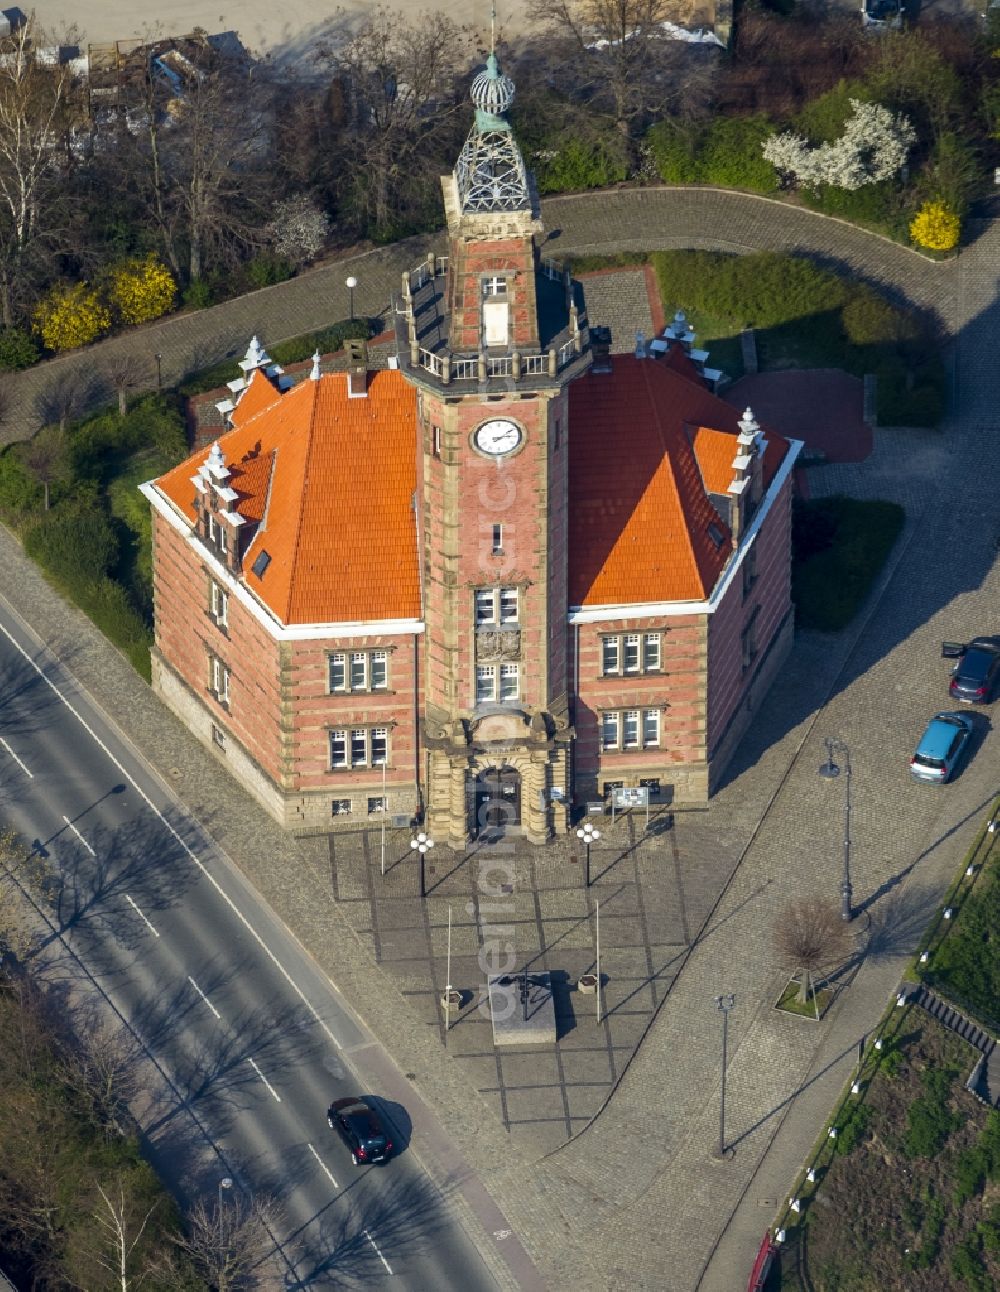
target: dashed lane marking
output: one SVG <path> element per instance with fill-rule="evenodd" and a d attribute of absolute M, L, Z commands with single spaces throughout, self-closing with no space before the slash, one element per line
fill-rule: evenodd
<path fill-rule="evenodd" d="M 327 1176 L 334 1188 L 340 1188 L 336 1180 L 312 1144 L 309 1142 L 308 1147 L 321 1168 Z"/>
<path fill-rule="evenodd" d="M 94 849 L 69 818 L 63 815 L 63 819 L 66 825 L 75 835 L 92 856 L 97 856 Z"/>
<path fill-rule="evenodd" d="M 203 1001 L 211 1011 L 217 1020 L 221 1021 L 221 1016 L 219 1012 L 214 1006 L 206 995 L 193 978 L 189 974 L 188 980 Z"/>
<path fill-rule="evenodd" d="M 388 1274 L 392 1275 L 393 1271 L 378 1245 L 367 1228 L 364 1232 L 367 1239 L 379 1257 Z"/>
<path fill-rule="evenodd" d="M 256 1061 L 252 1058 L 248 1058 L 248 1061 L 254 1069 L 260 1079 L 274 1099 L 278 1102 L 281 1102 L 281 1097 L 263 1074 Z"/>
<path fill-rule="evenodd" d="M 33 774 L 5 739 L 0 738 L 0 742 L 9 754 L 29 778 L 33 778 Z"/>
<path fill-rule="evenodd" d="M 125 894 L 126 899 L 135 911 L 144 922 L 155 937 L 159 938 L 160 934 L 134 900 L 130 895 Z"/>

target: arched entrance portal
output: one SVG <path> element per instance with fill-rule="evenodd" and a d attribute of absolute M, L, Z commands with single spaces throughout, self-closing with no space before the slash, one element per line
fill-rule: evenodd
<path fill-rule="evenodd" d="M 475 812 L 474 833 L 478 836 L 483 830 L 496 831 L 521 825 L 521 773 L 511 766 L 503 766 L 498 768 L 488 768 L 478 774 L 475 784 Z"/>

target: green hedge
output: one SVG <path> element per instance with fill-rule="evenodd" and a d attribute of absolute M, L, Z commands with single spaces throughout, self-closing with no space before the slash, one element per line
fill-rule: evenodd
<path fill-rule="evenodd" d="M 686 126 L 671 122 L 660 122 L 647 132 L 646 142 L 662 180 L 668 183 L 697 183 L 744 189 L 761 193 L 776 192 L 779 186 L 777 171 L 762 156 L 762 143 L 774 130 L 773 124 L 763 116 L 737 117 L 714 117 L 707 125 Z"/>
<path fill-rule="evenodd" d="M 864 501 L 838 496 L 811 501 L 797 500 L 793 506 L 792 540 L 793 544 L 792 590 L 797 626 L 830 632 L 842 630 L 852 620 L 867 597 L 904 525 L 904 508 L 889 501 Z"/>
<path fill-rule="evenodd" d="M 536 176 L 539 192 L 545 194 L 601 188 L 626 180 L 628 173 L 628 162 L 621 138 L 600 136 L 592 139 L 569 138 L 536 160 Z"/>

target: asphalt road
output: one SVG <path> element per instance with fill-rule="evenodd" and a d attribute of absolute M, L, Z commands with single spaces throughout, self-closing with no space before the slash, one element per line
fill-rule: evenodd
<path fill-rule="evenodd" d="M 80 963 L 141 1041 L 156 1077 L 145 1094 L 143 1125 L 157 1168 L 180 1197 L 232 1198 L 219 1182 L 230 1176 L 236 1190 L 274 1198 L 282 1212 L 276 1254 L 285 1288 L 373 1286 L 386 1279 L 405 1289 L 473 1292 L 498 1286 L 451 1206 L 409 1151 L 410 1121 L 405 1107 L 364 1086 L 352 1068 L 351 1055 L 376 1044 L 309 959 L 73 683 L 5 605 L 0 606 L 0 813 L 55 866 L 62 883 L 51 916 L 58 931 L 48 945 L 67 963 Z M 392 1125 L 399 1154 L 384 1166 L 354 1168 L 347 1150 L 326 1126 L 326 1109 L 334 1099 L 361 1093 L 375 1096 Z"/>

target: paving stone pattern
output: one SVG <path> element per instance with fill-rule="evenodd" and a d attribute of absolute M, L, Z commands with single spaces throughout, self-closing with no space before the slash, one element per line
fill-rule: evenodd
<path fill-rule="evenodd" d="M 593 957 L 589 899 L 600 893 L 609 906 L 601 941 L 610 1019 L 599 1029 L 573 990 L 563 995 L 556 1052 L 491 1056 L 485 1025 L 469 1007 L 446 1039 L 433 998 L 443 985 L 447 905 L 458 917 L 452 978 L 461 987 L 474 975 L 475 928 L 464 905 L 478 898 L 477 857 L 435 856 L 430 897 L 421 908 L 406 840 L 392 835 L 393 867 L 382 881 L 376 834 L 291 841 L 234 786 L 221 764 L 172 718 L 89 623 L 52 593 L 6 533 L 0 533 L 0 588 L 228 852 L 391 1051 L 418 1091 L 437 1111 L 535 1259 L 549 1288 L 586 1292 L 617 1288 L 720 1292 L 740 1287 L 756 1245 L 850 1072 L 858 1038 L 875 1024 L 899 977 L 901 966 L 995 793 L 995 735 L 986 735 L 955 784 L 940 789 L 909 783 L 905 762 L 926 716 L 946 702 L 947 667 L 938 654 L 941 639 L 969 637 L 993 621 L 998 597 L 996 412 L 991 376 L 1000 331 L 996 290 L 1000 228 L 985 223 L 959 259 L 938 266 L 834 221 L 740 195 L 655 190 L 559 200 L 546 205 L 548 227 L 562 230 L 550 248 L 679 245 L 781 246 L 813 251 L 941 312 L 954 333 L 958 394 L 952 421 L 941 432 L 878 431 L 870 461 L 812 469 L 809 490 L 897 497 L 909 508 L 906 529 L 869 604 L 849 631 L 832 638 L 804 632 L 707 813 L 677 815 L 673 830 L 632 841 L 627 821 L 607 833 L 608 861 L 588 895 L 567 847 L 538 857 L 515 848 L 512 898 L 516 949 L 572 982 Z M 841 861 L 842 784 L 817 777 L 826 734 L 848 741 L 854 770 L 853 875 L 856 903 L 877 934 L 832 1011 L 819 1025 L 772 1010 L 782 982 L 770 952 L 774 915 L 790 897 L 838 892 Z M 343 315 L 342 264 L 316 273 L 329 288 L 326 318 L 316 319 L 311 301 L 273 326 L 286 284 L 232 305 L 234 344 L 245 345 L 247 309 L 268 341 Z M 730 1160 L 717 1161 L 720 1040 L 716 993 L 733 991 L 728 1089 Z M 431 1130 L 415 1127 L 414 1150 L 435 1171 L 445 1154 Z M 349 264 L 365 285 L 359 262 L 378 267 L 388 300 L 398 248 Z M 171 320 L 172 363 L 201 338 Z M 372 280 L 358 306 L 370 312 L 382 288 Z M 603 1102 L 616 1075 L 619 1083 L 596 1121 L 582 1121 Z M 38 376 L 31 371 L 15 379 L 24 392 Z M 82 362 L 96 366 L 105 350 L 96 346 Z"/>

